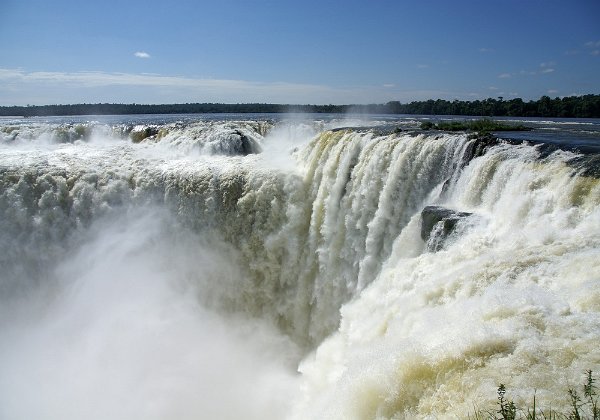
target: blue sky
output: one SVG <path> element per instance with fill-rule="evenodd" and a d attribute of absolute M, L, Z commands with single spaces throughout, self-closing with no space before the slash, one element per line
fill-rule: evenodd
<path fill-rule="evenodd" d="M 0 105 L 117 102 L 133 103 L 244 102 L 309 103 L 322 104 L 404 102 L 436 98 L 470 100 L 494 97 L 536 99 L 543 95 L 558 96 L 600 93 L 600 0 L 544 1 L 529 0 L 508 1 L 377 1 L 283 1 L 218 0 L 212 1 L 136 1 L 0 0 Z"/>

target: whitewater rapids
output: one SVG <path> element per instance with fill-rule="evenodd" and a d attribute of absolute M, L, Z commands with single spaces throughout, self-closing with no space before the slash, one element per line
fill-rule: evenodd
<path fill-rule="evenodd" d="M 403 122 L 410 130 L 381 132 L 377 122 L 247 119 L 166 120 L 149 117 L 137 122 L 0 121 L 0 418 L 5 419 L 187 419 L 359 419 L 466 418 L 477 409 L 494 408 L 497 386 L 503 382 L 518 407 L 530 406 L 535 392 L 537 404 L 568 411 L 568 388 L 581 384 L 585 370 L 600 371 L 600 182 L 575 152 L 558 149 L 550 152 L 535 144 L 498 142 L 472 153 L 478 140 L 465 135 L 410 131 L 412 121 Z M 431 204 L 469 214 L 435 247 L 421 237 L 422 209 Z M 331 129 L 358 124 L 361 129 Z"/>

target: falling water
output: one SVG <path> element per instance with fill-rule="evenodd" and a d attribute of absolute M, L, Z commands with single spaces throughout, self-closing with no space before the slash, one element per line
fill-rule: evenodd
<path fill-rule="evenodd" d="M 2 121 L 0 136 L 0 418 L 36 418 L 314 418 L 359 419 L 469 416 L 477 404 L 494 404 L 496 386 L 505 382 L 518 406 L 528 404 L 533 396 L 552 408 L 568 407 L 566 388 L 580 382 L 583 371 L 600 368 L 600 183 L 585 159 L 575 152 L 520 141 L 483 143 L 466 135 L 410 131 L 411 120 L 397 122 L 410 130 L 378 130 L 378 122 L 360 122 L 361 128 L 333 130 L 353 123 L 339 120 L 157 120 L 95 123 L 80 121 Z M 450 228 L 440 220 L 424 238 L 422 209 L 434 205 L 455 215 Z"/>

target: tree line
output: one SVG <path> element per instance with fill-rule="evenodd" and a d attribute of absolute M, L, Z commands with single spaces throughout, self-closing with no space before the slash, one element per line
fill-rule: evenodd
<path fill-rule="evenodd" d="M 143 104 L 88 104 L 25 106 L 0 106 L 0 116 L 61 116 L 86 115 L 158 114 L 219 113 L 288 113 L 292 112 L 313 113 L 345 113 L 350 112 L 370 114 L 448 115 L 489 116 L 589 118 L 600 118 L 600 95 L 589 94 L 581 96 L 573 96 L 553 99 L 544 95 L 538 100 L 525 101 L 520 98 L 506 100 L 502 97 L 471 101 L 447 100 L 440 99 L 436 100 L 416 101 L 404 104 L 398 101 L 393 101 L 383 104 L 353 105 L 297 105 L 254 103 L 241 104 L 197 103 L 151 105 Z"/>
<path fill-rule="evenodd" d="M 504 100 L 502 97 L 471 101 L 461 101 L 433 100 L 413 102 L 405 105 L 398 102 L 390 102 L 385 105 L 391 109 L 391 113 L 419 114 L 428 115 L 461 115 L 484 116 L 545 117 L 578 118 L 600 118 L 600 95 L 591 95 L 575 96 L 551 99 L 547 96 L 542 96 L 539 100 L 526 102 L 519 98 Z"/>

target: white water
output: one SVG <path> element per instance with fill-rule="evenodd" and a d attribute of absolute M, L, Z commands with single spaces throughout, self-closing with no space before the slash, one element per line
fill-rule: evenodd
<path fill-rule="evenodd" d="M 518 405 L 530 404 L 533 393 L 547 407 L 567 407 L 567 387 L 581 383 L 585 369 L 600 369 L 600 182 L 576 174 L 565 151 L 540 160 L 533 146 L 499 145 L 461 168 L 468 141 L 464 135 L 393 135 L 378 137 L 371 132 L 317 132 L 343 124 L 302 121 L 284 123 L 216 122 L 159 126 L 164 132 L 134 145 L 113 127 L 95 127 L 92 135 L 56 145 L 55 129 L 42 123 L 4 131 L 0 155 L 0 262 L 3 267 L 0 315 L 0 418 L 226 418 L 363 419 L 468 416 L 477 404 L 494 404 L 496 386 L 504 382 Z M 420 210 L 432 203 L 475 214 L 462 221 L 439 252 L 427 252 L 420 234 Z M 253 138 L 262 149 L 261 155 L 235 156 L 221 146 L 233 129 Z"/>
<path fill-rule="evenodd" d="M 289 411 L 289 395 L 294 394 L 296 379 L 292 368 L 298 359 L 298 349 L 267 323 L 234 315 L 218 315 L 199 304 L 210 293 L 225 292 L 233 280 L 244 278 L 244 272 L 234 264 L 235 254 L 226 246 L 213 241 L 209 244 L 185 232 L 169 232 L 169 218 L 160 212 L 145 211 L 131 214 L 95 226 L 87 242 L 55 268 L 54 287 L 28 296 L 28 301 L 2 310 L 2 344 L 0 348 L 0 383 L 1 417 L 7 419 L 45 418 L 56 419 L 130 419 L 197 418 L 248 419 L 281 418 Z"/>

